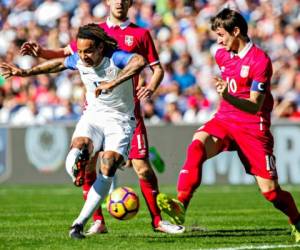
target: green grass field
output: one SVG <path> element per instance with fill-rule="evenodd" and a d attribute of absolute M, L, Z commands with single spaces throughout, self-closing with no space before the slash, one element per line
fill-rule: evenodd
<path fill-rule="evenodd" d="M 81 194 L 81 190 L 69 185 L 44 185 L 36 186 L 22 185 L 14 186 L 0 185 L 0 249 L 126 249 L 161 249 L 165 250 L 186 249 L 300 249 L 300 244 L 295 245 L 290 236 L 290 231 L 285 216 L 273 209 L 272 205 L 266 202 L 259 193 L 256 186 L 204 186 L 199 188 L 193 199 L 186 218 L 187 233 L 175 236 L 152 232 L 150 220 L 146 206 L 140 193 L 141 205 L 138 215 L 130 221 L 118 221 L 110 216 L 105 212 L 109 233 L 91 237 L 81 241 L 71 240 L 68 236 L 68 229 L 73 220 L 78 214 L 83 203 Z M 290 191 L 298 201 L 298 205 L 300 208 L 300 187 L 292 186 L 284 187 Z M 162 186 L 161 191 L 174 195 L 175 187 L 166 187 Z"/>

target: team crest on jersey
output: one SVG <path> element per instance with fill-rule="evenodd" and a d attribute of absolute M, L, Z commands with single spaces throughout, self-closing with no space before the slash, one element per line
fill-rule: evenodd
<path fill-rule="evenodd" d="M 105 73 L 108 78 L 111 79 L 116 77 L 117 73 L 117 72 L 116 68 L 107 68 L 106 70 L 105 68 Z"/>
<path fill-rule="evenodd" d="M 241 72 L 240 70 L 240 75 L 243 79 L 244 78 L 248 77 L 249 73 L 250 66 L 246 65 L 242 65 Z"/>
<path fill-rule="evenodd" d="M 134 37 L 129 35 L 126 35 L 125 38 L 125 44 L 128 46 L 132 46 L 133 45 L 133 41 Z"/>

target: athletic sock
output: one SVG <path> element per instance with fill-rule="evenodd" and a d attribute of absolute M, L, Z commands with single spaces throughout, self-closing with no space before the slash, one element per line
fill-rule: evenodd
<path fill-rule="evenodd" d="M 77 224 L 81 224 L 85 225 L 92 214 L 98 207 L 103 200 L 104 200 L 108 193 L 112 181 L 112 177 L 105 176 L 101 174 L 100 173 L 96 180 L 93 184 L 88 193 L 86 202 L 85 203 L 80 213 L 80 214 L 74 222 L 73 225 L 79 223 Z"/>
<path fill-rule="evenodd" d="M 300 215 L 295 203 L 295 202 L 292 196 L 289 192 L 282 190 L 279 188 L 276 189 L 268 192 L 263 193 L 267 200 L 271 201 L 273 203 L 274 207 L 281 211 L 286 215 L 289 217 L 289 222 L 292 224 L 296 224 L 298 223 L 300 219 Z"/>
<path fill-rule="evenodd" d="M 159 222 L 162 220 L 159 209 L 156 202 L 156 198 L 159 191 L 158 190 L 157 178 L 156 177 L 154 173 L 150 178 L 149 180 L 139 179 L 139 182 L 142 193 L 146 201 L 147 206 L 152 218 L 152 225 L 154 228 L 158 227 Z"/>
<path fill-rule="evenodd" d="M 185 163 L 182 168 L 179 174 L 177 186 L 178 196 L 178 200 L 183 203 L 183 204 L 186 209 L 192 197 L 194 192 L 201 182 L 202 172 L 202 165 L 206 158 L 205 145 L 199 140 L 194 140 L 189 146 L 187 150 L 187 155 Z"/>
<path fill-rule="evenodd" d="M 83 193 L 83 197 L 85 201 L 87 198 L 88 193 L 92 185 L 96 179 L 96 171 L 94 171 L 90 172 L 86 171 L 85 176 L 85 181 L 83 187 L 82 185 Z M 100 206 L 94 211 L 93 216 L 93 221 L 100 220 L 101 220 L 103 224 L 105 224 L 105 220 L 103 214 L 101 206 Z"/>

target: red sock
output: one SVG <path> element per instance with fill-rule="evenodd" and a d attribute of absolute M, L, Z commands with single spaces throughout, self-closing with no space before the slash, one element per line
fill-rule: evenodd
<path fill-rule="evenodd" d="M 157 179 L 154 173 L 150 178 L 149 180 L 139 179 L 140 186 L 142 193 L 144 197 L 150 213 L 152 218 L 152 226 L 156 228 L 161 220 L 162 220 L 160 213 L 160 211 L 156 203 L 156 199 L 158 192 L 159 194 L 158 188 Z"/>
<path fill-rule="evenodd" d="M 82 186 L 83 192 L 83 196 L 85 201 L 87 198 L 88 193 L 92 185 L 96 179 L 96 173 L 95 171 L 91 172 L 87 172 L 87 170 L 85 174 L 84 185 Z M 93 219 L 94 221 L 99 220 L 101 220 L 104 225 L 105 223 L 105 221 L 102 212 L 101 204 L 98 209 L 97 208 L 93 214 Z"/>
<path fill-rule="evenodd" d="M 192 197 L 194 192 L 201 182 L 202 172 L 202 165 L 206 158 L 205 146 L 202 142 L 198 140 L 194 140 L 189 146 L 187 150 L 187 157 L 185 163 L 182 168 L 179 175 L 178 180 L 177 186 L 178 196 L 178 200 L 184 204 L 186 209 Z"/>
<path fill-rule="evenodd" d="M 268 192 L 263 193 L 263 194 L 267 200 L 271 201 L 273 203 L 274 207 L 281 211 L 286 215 L 290 218 L 289 219 L 290 223 L 294 224 L 298 223 L 300 219 L 300 215 L 297 208 L 294 200 L 292 196 L 289 192 L 282 190 L 279 188 L 276 189 Z"/>

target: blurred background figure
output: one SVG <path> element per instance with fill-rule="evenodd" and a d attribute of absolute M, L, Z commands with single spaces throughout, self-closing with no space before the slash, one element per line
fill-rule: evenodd
<path fill-rule="evenodd" d="M 228 7 L 239 10 L 249 23 L 249 34 L 255 42 L 269 54 L 272 60 L 274 71 L 272 82 L 272 92 L 275 98 L 275 111 L 272 115 L 274 119 L 293 119 L 299 111 L 300 89 L 299 85 L 300 43 L 300 2 L 295 0 L 277 1 L 255 1 L 241 0 L 237 1 L 223 0 L 189 1 L 180 1 L 163 0 L 159 1 L 137 0 L 129 10 L 130 20 L 150 30 L 160 57 L 160 61 L 165 70 L 165 75 L 160 87 L 151 100 L 143 105 L 143 111 L 150 123 L 164 122 L 173 123 L 183 122 L 192 123 L 206 122 L 218 106 L 219 99 L 214 87 L 211 76 L 219 72 L 213 58 L 216 48 L 215 36 L 209 31 L 209 19 L 224 7 Z M 108 7 L 105 1 L 89 0 L 64 0 L 52 1 L 29 0 L 19 1 L 6 0 L 0 2 L 0 61 L 10 61 L 24 68 L 28 68 L 40 62 L 40 60 L 29 56 L 21 57 L 18 52 L 22 43 L 29 40 L 37 41 L 43 46 L 50 48 L 64 47 L 74 40 L 78 27 L 83 24 L 104 21 L 108 11 Z M 75 73 L 66 72 L 61 75 L 50 75 L 42 77 L 32 77 L 26 80 L 35 83 L 31 85 L 16 78 L 0 83 L 1 98 L 0 123 L 11 123 L 13 114 L 31 102 L 35 102 L 37 112 L 32 116 L 33 124 L 36 116 L 44 116 L 38 122 L 61 121 L 65 119 L 73 121 L 77 120 L 82 106 L 83 86 Z M 68 105 L 73 108 L 74 115 L 69 114 L 62 118 L 62 110 L 67 109 Z M 176 102 L 166 99 L 169 94 L 178 96 Z M 145 69 L 143 76 L 146 83 L 151 75 Z"/>

